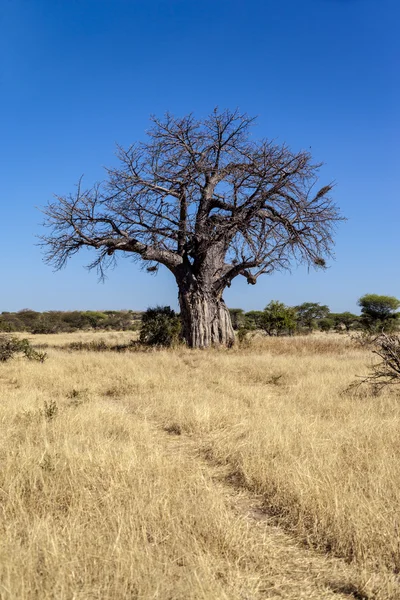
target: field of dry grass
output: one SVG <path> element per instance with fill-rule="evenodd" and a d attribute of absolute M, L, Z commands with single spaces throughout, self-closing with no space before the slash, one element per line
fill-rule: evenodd
<path fill-rule="evenodd" d="M 398 574 L 400 567 L 400 396 L 390 389 L 376 396 L 367 390 L 349 393 L 344 390 L 359 375 L 364 375 L 371 360 L 369 351 L 358 348 L 346 336 L 324 335 L 309 338 L 257 339 L 248 347 L 203 352 L 181 349 L 152 352 L 92 352 L 61 349 L 72 341 L 89 341 L 88 337 L 126 344 L 129 333 L 30 336 L 34 344 L 48 344 L 48 360 L 43 364 L 16 360 L 0 365 L 0 599 L 61 599 L 200 599 L 253 600 L 265 598 L 363 598 L 385 600 L 400 598 Z"/>

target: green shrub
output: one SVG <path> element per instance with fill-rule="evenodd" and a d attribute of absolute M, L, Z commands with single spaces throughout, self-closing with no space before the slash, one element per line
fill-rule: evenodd
<path fill-rule="evenodd" d="M 265 307 L 260 320 L 260 328 L 264 330 L 269 335 L 289 335 L 293 333 L 296 328 L 296 313 L 294 308 L 287 307 L 286 305 L 278 301 L 272 301 Z"/>
<path fill-rule="evenodd" d="M 335 324 L 335 323 L 334 319 L 330 318 L 323 318 L 318 321 L 318 327 L 321 331 L 326 332 L 328 332 L 334 328 Z"/>
<path fill-rule="evenodd" d="M 168 347 L 176 344 L 179 340 L 181 328 L 180 320 L 174 311 L 168 306 L 162 307 L 159 306 L 147 309 L 142 318 L 142 326 L 140 334 L 140 343 L 152 346 L 163 346 Z"/>
<path fill-rule="evenodd" d="M 28 359 L 43 362 L 47 358 L 47 354 L 44 352 L 39 352 L 32 347 L 28 339 L 18 339 L 17 337 L 6 335 L 0 335 L 0 362 L 5 362 L 13 358 L 18 355 L 22 355 Z"/>
<path fill-rule="evenodd" d="M 260 311 L 253 310 L 246 313 L 245 314 L 245 321 L 243 325 L 243 327 L 249 330 L 252 329 L 252 330 L 259 329 L 261 328 L 261 324 L 263 313 L 264 312 Z"/>

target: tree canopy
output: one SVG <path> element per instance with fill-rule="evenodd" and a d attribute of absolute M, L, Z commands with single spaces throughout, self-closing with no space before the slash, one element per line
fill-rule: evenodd
<path fill-rule="evenodd" d="M 296 311 L 294 308 L 288 307 L 283 303 L 278 301 L 271 301 L 265 308 L 262 314 L 261 321 L 261 328 L 269 335 L 279 335 L 283 333 L 292 333 L 296 327 Z"/>
<path fill-rule="evenodd" d="M 395 320 L 399 318 L 399 314 L 395 312 L 400 308 L 400 301 L 396 297 L 383 295 L 371 294 L 366 294 L 358 300 L 358 304 L 361 308 L 362 320 L 363 323 L 371 328 L 381 328 L 386 330 L 393 329 Z"/>
<path fill-rule="evenodd" d="M 310 330 L 317 326 L 317 320 L 323 319 L 328 317 L 330 310 L 328 306 L 318 303 L 306 302 L 295 307 L 299 324 L 310 329 Z"/>

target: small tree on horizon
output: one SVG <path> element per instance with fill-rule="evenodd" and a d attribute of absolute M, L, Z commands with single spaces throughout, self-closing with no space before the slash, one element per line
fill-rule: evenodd
<path fill-rule="evenodd" d="M 329 317 L 333 319 L 336 329 L 340 329 L 342 325 L 347 332 L 348 332 L 359 324 L 360 320 L 360 317 L 348 311 L 341 313 L 331 313 Z"/>
<path fill-rule="evenodd" d="M 400 300 L 395 297 L 391 296 L 372 294 L 366 294 L 358 300 L 358 304 L 361 308 L 361 323 L 368 329 L 376 331 L 379 330 L 389 332 L 395 330 L 400 315 L 396 312 L 400 307 Z"/>
<path fill-rule="evenodd" d="M 271 301 L 265 308 L 262 314 L 261 321 L 261 328 L 269 335 L 276 335 L 289 334 L 293 333 L 296 328 L 296 312 L 294 308 L 288 307 L 283 303 L 278 301 Z"/>
<path fill-rule="evenodd" d="M 244 327 L 247 329 L 253 330 L 260 329 L 261 327 L 261 322 L 263 314 L 263 311 L 257 310 L 252 310 L 245 313 L 245 320 Z"/>
<path fill-rule="evenodd" d="M 215 111 L 201 122 L 191 114 L 180 119 L 167 114 L 164 119 L 153 118 L 147 141 L 135 144 L 126 149 L 118 148 L 119 167 L 108 169 L 106 182 L 85 190 L 80 181 L 74 193 L 57 197 L 44 211 L 49 234 L 41 238 L 47 249 L 46 260 L 58 269 L 85 246 L 96 252 L 90 268 L 97 268 L 101 278 L 119 254 L 128 254 L 145 264 L 149 271 L 156 271 L 160 263 L 174 275 L 177 286 L 184 337 L 188 346 L 201 348 L 216 344 L 233 344 L 234 334 L 230 316 L 222 295 L 236 277 L 243 276 L 252 286 L 261 275 L 289 269 L 300 262 L 322 269 L 332 250 L 334 226 L 342 217 L 330 197 L 332 185 L 316 188 L 320 164 L 314 163 L 309 151 L 292 152 L 288 147 L 265 140 L 256 141 L 250 134 L 254 119 L 237 111 Z"/>
<path fill-rule="evenodd" d="M 326 332 L 327 333 L 333 329 L 335 325 L 335 322 L 333 318 L 325 317 L 323 318 L 318 320 L 317 324 L 320 331 Z"/>
<path fill-rule="evenodd" d="M 306 302 L 296 307 L 295 308 L 297 315 L 298 324 L 308 329 L 310 332 L 317 327 L 318 321 L 322 319 L 326 319 L 330 313 L 330 308 L 326 305 L 322 305 L 319 303 Z"/>

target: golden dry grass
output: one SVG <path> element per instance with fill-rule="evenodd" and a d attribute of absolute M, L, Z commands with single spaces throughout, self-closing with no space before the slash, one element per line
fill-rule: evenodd
<path fill-rule="evenodd" d="M 182 599 L 335 598 L 357 595 L 382 600 L 400 598 L 396 574 L 400 569 L 399 507 L 400 503 L 400 397 L 387 390 L 380 395 L 342 393 L 358 374 L 362 376 L 370 359 L 368 352 L 355 347 L 345 336 L 322 336 L 314 338 L 256 339 L 250 347 L 230 350 L 190 351 L 183 349 L 146 353 L 74 352 L 49 347 L 49 358 L 43 365 L 16 360 L 0 365 L 0 460 L 0 599 Z M 62 346 L 87 334 L 64 336 L 29 336 L 39 343 Z M 252 497 L 266 510 L 267 520 L 259 509 L 249 518 Z M 112 334 L 117 344 L 129 338 L 129 334 Z M 343 557 L 351 566 L 334 561 L 331 556 Z"/>
<path fill-rule="evenodd" d="M 37 346 L 48 345 L 56 348 L 66 346 L 73 342 L 77 342 L 88 343 L 96 341 L 103 340 L 108 344 L 113 345 L 130 343 L 128 341 L 138 339 L 138 333 L 130 331 L 79 331 L 72 333 L 44 334 L 17 333 L 17 337 L 27 338 L 33 342 Z"/>

